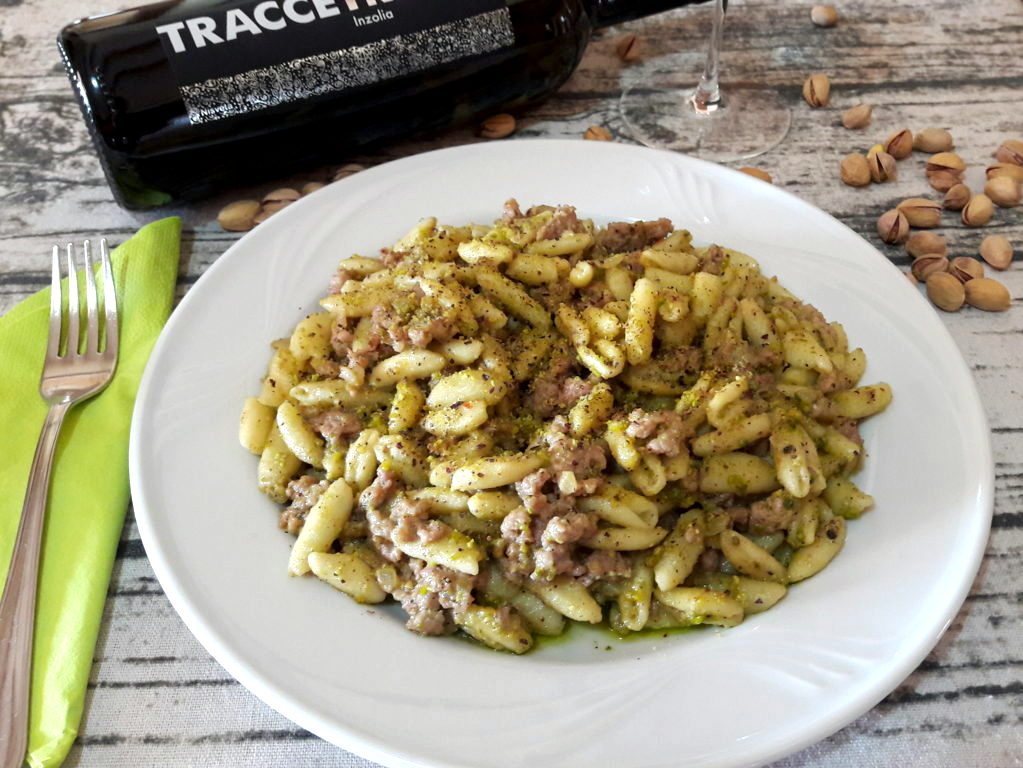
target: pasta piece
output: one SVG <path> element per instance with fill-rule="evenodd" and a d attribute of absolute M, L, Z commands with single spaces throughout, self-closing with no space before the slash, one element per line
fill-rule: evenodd
<path fill-rule="evenodd" d="M 634 527 L 653 528 L 657 523 L 659 515 L 656 503 L 638 494 L 614 484 L 609 484 L 604 486 L 594 494 L 578 498 L 576 503 L 580 510 L 594 513 L 599 517 L 615 525 L 626 527 Z"/>
<path fill-rule="evenodd" d="M 398 540 L 393 543 L 399 550 L 410 557 L 442 565 L 453 570 L 470 575 L 477 575 L 479 571 L 479 562 L 483 556 L 474 540 L 458 531 L 451 530 L 442 538 L 432 541 L 422 541 L 418 539 L 411 541 Z"/>
<path fill-rule="evenodd" d="M 292 453 L 282 438 L 275 422 L 271 427 L 266 443 L 260 457 L 257 473 L 258 489 L 278 504 L 287 502 L 286 486 L 302 466 L 302 461 Z"/>
<path fill-rule="evenodd" d="M 350 444 L 345 461 L 344 479 L 355 490 L 362 491 L 373 481 L 378 465 L 375 449 L 376 444 L 382 435 L 374 429 L 363 429 L 355 440 Z"/>
<path fill-rule="evenodd" d="M 426 502 L 432 509 L 442 512 L 457 512 L 469 509 L 470 497 L 463 493 L 444 488 L 426 487 L 407 491 L 408 498 Z"/>
<path fill-rule="evenodd" d="M 302 575 L 309 572 L 308 556 L 314 552 L 326 553 L 334 541 L 338 537 L 349 518 L 353 504 L 352 490 L 343 479 L 339 479 L 330 484 L 310 510 L 298 537 L 292 547 L 288 568 L 290 575 Z"/>
<path fill-rule="evenodd" d="M 255 397 L 248 397 L 244 402 L 239 423 L 239 443 L 247 450 L 257 455 L 261 454 L 266 444 L 271 428 L 275 421 L 275 412 L 273 408 L 262 403 Z"/>
<path fill-rule="evenodd" d="M 282 439 L 292 453 L 304 462 L 318 468 L 322 468 L 324 445 L 322 438 L 314 432 L 305 422 L 296 406 L 289 402 L 285 401 L 278 407 L 276 415 L 276 423 Z"/>
<path fill-rule="evenodd" d="M 373 450 L 377 460 L 378 466 L 396 473 L 408 486 L 421 486 L 427 483 L 426 456 L 424 450 L 416 441 L 409 438 L 397 435 L 386 435 L 378 437 L 373 446 Z"/>
<path fill-rule="evenodd" d="M 801 426 L 789 422 L 778 425 L 771 434 L 770 442 L 772 455 L 778 480 L 784 489 L 795 498 L 804 498 L 812 491 L 819 493 L 824 490 L 825 481 L 814 443 Z"/>
<path fill-rule="evenodd" d="M 859 387 L 849 390 L 835 393 L 831 398 L 835 415 L 845 418 L 863 419 L 883 411 L 890 404 L 892 397 L 890 386 L 884 382 L 876 385 Z"/>
<path fill-rule="evenodd" d="M 398 353 L 379 362 L 373 369 L 369 377 L 368 382 L 371 386 L 379 388 L 393 386 L 401 379 L 417 379 L 426 378 L 443 369 L 447 362 L 443 355 L 423 349 L 413 348 Z"/>
<path fill-rule="evenodd" d="M 479 370 L 464 369 L 455 373 L 438 379 L 431 389 L 425 403 L 432 409 L 444 408 L 467 401 L 480 401 L 487 405 L 494 405 L 504 398 L 509 389 L 506 382 L 497 377 Z"/>
<path fill-rule="evenodd" d="M 430 411 L 421 421 L 422 428 L 431 434 L 443 437 L 455 437 L 468 434 L 475 430 L 487 421 L 488 417 L 486 402 L 480 400 L 458 401 L 447 406 Z"/>
<path fill-rule="evenodd" d="M 725 429 L 717 430 L 699 436 L 692 443 L 692 453 L 703 457 L 715 454 L 728 453 L 745 447 L 750 444 L 771 434 L 772 428 L 772 419 L 770 414 L 764 413 L 750 416 Z"/>
<path fill-rule="evenodd" d="M 666 529 L 653 527 L 631 528 L 617 527 L 600 529 L 595 535 L 583 540 L 585 546 L 600 550 L 623 551 L 634 551 L 648 549 L 660 543 L 669 534 Z"/>
<path fill-rule="evenodd" d="M 556 282 L 559 278 L 558 266 L 555 260 L 547 256 L 532 254 L 518 254 L 506 268 L 505 273 L 508 277 L 531 286 L 538 286 Z"/>
<path fill-rule="evenodd" d="M 573 436 L 579 438 L 587 435 L 605 425 L 614 405 L 614 398 L 610 388 L 605 382 L 594 385 L 591 391 L 576 403 L 569 412 L 569 422 Z"/>
<path fill-rule="evenodd" d="M 467 366 L 472 364 L 480 355 L 483 349 L 483 345 L 481 341 L 475 339 L 471 340 L 458 339 L 449 341 L 440 345 L 440 351 L 449 361 L 458 365 Z"/>
<path fill-rule="evenodd" d="M 823 524 L 818 536 L 813 543 L 796 551 L 789 562 L 788 571 L 788 580 L 793 583 L 804 580 L 823 570 L 843 547 L 846 535 L 846 529 L 845 520 L 841 517 L 835 517 Z"/>
<path fill-rule="evenodd" d="M 672 532 L 654 552 L 653 577 L 659 590 L 666 591 L 679 586 L 691 573 L 705 547 L 703 534 L 704 518 L 702 510 L 694 510 L 682 514 Z"/>
<path fill-rule="evenodd" d="M 289 345 L 289 350 L 294 359 L 300 364 L 312 358 L 327 358 L 331 351 L 330 340 L 333 317 L 329 312 L 320 312 L 308 316 L 297 324 L 290 338 Z"/>
<path fill-rule="evenodd" d="M 477 605 L 469 605 L 465 611 L 456 615 L 455 619 L 459 627 L 472 637 L 493 648 L 519 654 L 526 652 L 532 647 L 533 641 L 529 632 L 521 626 L 521 622 L 502 621 L 495 608 Z"/>
<path fill-rule="evenodd" d="M 566 617 L 577 621 L 596 624 L 602 620 L 603 616 L 600 606 L 586 588 L 576 581 L 564 576 L 560 576 L 551 581 L 530 581 L 526 586 L 548 605 Z"/>
<path fill-rule="evenodd" d="M 510 512 L 522 505 L 522 500 L 518 495 L 510 492 L 492 491 L 480 491 L 468 497 L 467 507 L 471 514 L 479 518 L 487 520 L 501 520 Z"/>
<path fill-rule="evenodd" d="M 549 329 L 552 325 L 550 316 L 545 308 L 516 283 L 490 269 L 479 269 L 477 273 L 477 280 L 481 289 L 489 296 L 495 299 L 513 315 L 535 327 L 544 330 Z"/>
<path fill-rule="evenodd" d="M 655 590 L 656 599 L 676 611 L 691 625 L 709 624 L 729 627 L 738 625 L 745 618 L 742 604 L 735 598 L 713 590 L 696 587 L 678 587 L 667 591 Z"/>
<path fill-rule="evenodd" d="M 727 592 L 739 601 L 746 615 L 764 612 L 772 607 L 785 597 L 788 590 L 785 586 L 776 582 L 758 580 L 740 576 L 714 573 L 710 574 L 700 574 L 693 585 Z"/>
<path fill-rule="evenodd" d="M 313 552 L 308 555 L 309 568 L 320 579 L 348 595 L 361 604 L 375 604 L 386 600 L 387 594 L 376 581 L 370 566 L 355 554 Z"/>
<path fill-rule="evenodd" d="M 742 496 L 769 492 L 778 488 L 778 480 L 774 466 L 754 455 L 742 452 L 730 452 L 708 456 L 703 463 L 703 469 L 699 478 L 699 490 L 705 493 L 715 494 L 728 493 Z"/>
<path fill-rule="evenodd" d="M 267 376 L 263 379 L 263 387 L 258 399 L 263 404 L 272 407 L 277 407 L 284 401 L 288 393 L 297 382 L 299 368 L 298 363 L 285 345 L 281 345 L 276 350 L 268 366 Z"/>
<path fill-rule="evenodd" d="M 454 490 L 465 491 L 487 490 L 514 483 L 546 463 L 546 456 L 517 454 L 519 455 L 493 456 L 474 460 L 455 471 L 450 485 Z"/>
<path fill-rule="evenodd" d="M 398 382 L 388 418 L 388 430 L 392 433 L 401 433 L 413 428 L 418 422 L 426 400 L 419 386 L 413 381 L 405 379 Z"/>
<path fill-rule="evenodd" d="M 833 477 L 828 482 L 823 494 L 825 501 L 834 513 L 846 519 L 854 519 L 859 517 L 866 511 L 872 507 L 874 503 L 873 497 L 861 491 L 852 481 L 838 477 Z"/>
<path fill-rule="evenodd" d="M 650 609 L 653 593 L 653 570 L 648 566 L 638 562 L 634 567 L 632 575 L 622 588 L 617 598 L 617 602 L 620 625 L 628 630 L 635 631 L 641 630 L 645 627 L 650 615 Z"/>
<path fill-rule="evenodd" d="M 646 278 L 641 278 L 635 282 L 630 298 L 629 312 L 624 331 L 625 345 L 628 363 L 638 365 L 648 360 L 651 356 L 657 310 L 658 294 L 656 286 L 652 281 Z"/>
<path fill-rule="evenodd" d="M 782 346 L 785 360 L 790 366 L 817 371 L 821 373 L 829 373 L 833 371 L 833 364 L 829 356 L 817 340 L 812 332 L 803 329 L 788 331 L 782 337 Z"/>
<path fill-rule="evenodd" d="M 576 253 L 589 247 L 593 242 L 593 237 L 588 233 L 565 232 L 557 239 L 536 240 L 527 246 L 526 252 L 532 254 L 541 254 L 547 256 L 561 256 Z"/>
<path fill-rule="evenodd" d="M 787 579 L 786 568 L 768 552 L 743 535 L 735 531 L 725 531 L 720 536 L 720 542 L 722 551 L 729 561 L 739 572 L 757 579 L 784 583 Z"/>

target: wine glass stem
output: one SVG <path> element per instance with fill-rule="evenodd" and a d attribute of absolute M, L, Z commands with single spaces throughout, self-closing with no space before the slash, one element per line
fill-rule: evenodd
<path fill-rule="evenodd" d="M 721 96 L 719 84 L 719 56 L 722 34 L 724 15 L 724 0 L 715 0 L 713 15 L 712 33 L 709 41 L 704 71 L 691 99 L 693 106 L 697 112 L 708 113 L 713 112 L 721 105 Z"/>

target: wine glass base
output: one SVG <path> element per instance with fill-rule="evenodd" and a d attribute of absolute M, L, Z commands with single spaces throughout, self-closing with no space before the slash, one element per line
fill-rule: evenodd
<path fill-rule="evenodd" d="M 721 87 L 722 100 L 718 108 L 710 112 L 697 112 L 691 101 L 694 88 L 679 88 L 676 84 L 662 85 L 655 81 L 651 83 L 638 83 L 625 90 L 620 101 L 620 111 L 628 131 L 634 139 L 650 147 L 672 150 L 719 162 L 730 162 L 755 157 L 777 146 L 785 138 L 791 123 L 791 110 L 775 92 L 765 89 L 729 88 L 727 84 Z"/>

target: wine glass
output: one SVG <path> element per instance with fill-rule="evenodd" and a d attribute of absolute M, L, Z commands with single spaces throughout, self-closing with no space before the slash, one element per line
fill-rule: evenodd
<path fill-rule="evenodd" d="M 630 136 L 648 146 L 678 151 L 719 162 L 727 162 L 754 157 L 771 149 L 781 142 L 787 133 L 791 122 L 790 110 L 775 92 L 767 89 L 735 88 L 721 89 L 719 82 L 719 56 L 724 16 L 724 0 L 715 0 L 712 29 L 703 74 L 695 88 L 680 85 L 676 57 L 670 56 L 655 60 L 635 74 L 638 82 L 624 91 L 620 101 L 620 111 Z"/>

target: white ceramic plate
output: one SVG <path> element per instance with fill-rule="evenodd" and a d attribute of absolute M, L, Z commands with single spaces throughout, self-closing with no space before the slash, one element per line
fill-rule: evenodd
<path fill-rule="evenodd" d="M 293 721 L 336 744 L 388 766 L 616 768 L 753 765 L 781 757 L 829 735 L 877 703 L 916 667 L 952 620 L 977 569 L 989 528 L 994 478 L 986 422 L 968 369 L 934 311 L 882 255 L 838 221 L 783 191 L 730 170 L 676 155 L 599 142 L 517 141 L 455 148 L 404 159 L 359 174 L 302 200 L 239 240 L 203 275 L 174 313 L 153 354 L 138 397 L 131 439 L 131 481 L 138 525 L 154 569 L 176 610 L 210 653 L 248 689 Z M 876 508 L 851 526 L 845 550 L 824 573 L 794 588 L 783 604 L 734 628 L 626 642 L 586 629 L 520 658 L 495 653 L 453 638 L 425 639 L 407 632 L 394 612 L 363 608 L 314 579 L 289 579 L 285 570 L 291 538 L 276 528 L 276 508 L 255 490 L 256 459 L 237 445 L 237 419 L 242 399 L 257 392 L 272 339 L 283 336 L 316 304 L 338 259 L 390 244 L 426 214 L 451 223 L 492 221 L 511 195 L 524 204 L 569 203 L 597 221 L 668 216 L 704 243 L 712 241 L 747 251 L 790 289 L 845 325 L 851 342 L 868 351 L 867 381 L 887 380 L 895 391 L 894 405 L 864 428 L 869 458 L 858 480 L 878 501 Z"/>

